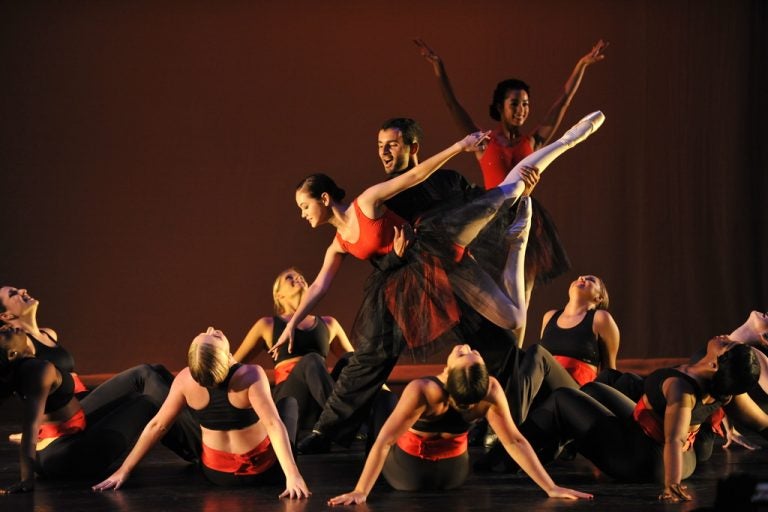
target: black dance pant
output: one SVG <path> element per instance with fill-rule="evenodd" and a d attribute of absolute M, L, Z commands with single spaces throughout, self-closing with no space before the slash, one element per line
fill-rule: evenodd
<path fill-rule="evenodd" d="M 326 359 L 318 353 L 311 353 L 303 356 L 297 363 L 285 381 L 275 386 L 273 393 L 273 397 L 276 403 L 281 399 L 287 397 L 292 397 L 296 400 L 298 408 L 298 429 L 303 430 L 311 429 L 318 418 L 328 398 L 332 393 L 334 382 L 326 367 Z"/>
<path fill-rule="evenodd" d="M 613 387 L 625 395 L 636 403 L 644 393 L 644 378 L 637 374 L 629 372 L 622 372 L 614 369 L 606 368 L 599 373 L 595 381 Z"/>
<path fill-rule="evenodd" d="M 42 476 L 59 477 L 101 476 L 109 472 L 131 448 L 143 430 L 145 426 L 157 412 L 157 406 L 149 397 L 139 395 L 125 400 L 119 407 L 115 407 L 101 415 L 98 420 L 87 419 L 87 428 L 83 431 L 58 438 L 36 454 L 35 471 Z"/>
<path fill-rule="evenodd" d="M 452 489 L 461 486 L 465 481 L 469 473 L 469 456 L 467 450 L 459 456 L 436 460 L 426 460 L 407 453 L 395 444 L 390 450 L 382 470 L 383 476 L 394 489 L 403 491 L 436 490 Z"/>
<path fill-rule="evenodd" d="M 625 416 L 618 416 L 610 409 L 583 391 L 567 388 L 558 389 L 540 406 L 531 411 L 526 422 L 521 426 L 520 431 L 529 441 L 543 463 L 550 461 L 557 452 L 559 446 L 571 440 L 575 441 L 577 450 L 604 473 L 619 480 L 638 482 L 664 482 L 663 447 L 646 435 L 631 416 L 627 417 L 625 411 L 633 409 L 635 405 L 622 394 L 603 384 L 591 383 L 585 386 L 590 392 L 598 393 L 611 404 L 612 408 Z M 696 457 L 693 450 L 683 452 L 682 478 L 688 478 L 696 468 Z"/>
<path fill-rule="evenodd" d="M 218 471 L 207 467 L 203 465 L 201 466 L 204 477 L 209 481 L 215 485 L 225 487 L 245 487 L 267 485 L 280 485 L 284 483 L 285 479 L 280 465 L 277 461 L 262 473 L 245 475 L 231 473 Z"/>
<path fill-rule="evenodd" d="M 348 363 L 342 370 L 325 405 L 321 414 L 313 429 L 332 439 L 343 444 L 349 444 L 362 423 L 367 418 L 371 406 L 398 360 L 400 354 L 405 347 L 401 332 L 394 333 L 397 328 L 394 321 L 390 316 L 389 321 L 380 326 L 379 332 L 374 335 L 358 335 L 356 348 Z"/>
<path fill-rule="evenodd" d="M 163 365 L 142 364 L 119 373 L 95 388 L 81 402 L 88 422 L 97 421 L 102 416 L 132 400 L 138 396 L 144 396 L 159 409 L 167 397 L 174 377 Z M 187 408 L 184 408 L 163 438 L 162 443 L 181 457 L 189 461 L 197 461 L 201 453 L 201 433 L 199 423 Z"/>
<path fill-rule="evenodd" d="M 546 348 L 539 344 L 535 344 L 523 351 L 514 347 L 508 356 L 500 376 L 500 382 L 505 386 L 505 390 L 513 420 L 519 425 L 523 423 L 531 410 L 544 401 L 554 390 L 561 388 L 578 389 L 578 384 L 573 378 L 551 354 Z"/>
<path fill-rule="evenodd" d="M 84 476 L 99 475 L 108 471 L 129 451 L 146 425 L 157 412 L 167 396 L 173 377 L 162 365 L 138 365 L 116 375 L 94 389 L 80 402 L 86 417 L 86 429 L 79 433 L 60 437 L 38 452 L 36 459 L 36 470 L 41 474 L 51 476 Z M 164 438 L 165 444 L 187 460 L 198 459 L 200 451 L 200 427 L 186 410 Z"/>

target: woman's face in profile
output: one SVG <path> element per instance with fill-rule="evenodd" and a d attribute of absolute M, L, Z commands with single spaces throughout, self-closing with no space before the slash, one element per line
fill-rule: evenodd
<path fill-rule="evenodd" d="M 759 336 L 762 343 L 768 343 L 768 313 L 755 310 L 750 315 L 749 321 Z"/>

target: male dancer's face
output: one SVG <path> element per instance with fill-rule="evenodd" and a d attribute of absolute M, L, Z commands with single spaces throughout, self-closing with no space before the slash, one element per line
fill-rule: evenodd
<path fill-rule="evenodd" d="M 383 165 L 386 174 L 393 174 L 401 172 L 409 168 L 411 161 L 412 154 L 416 151 L 417 144 L 409 145 L 404 142 L 401 131 L 396 128 L 388 128 L 390 129 L 380 130 L 378 136 L 378 153 Z"/>

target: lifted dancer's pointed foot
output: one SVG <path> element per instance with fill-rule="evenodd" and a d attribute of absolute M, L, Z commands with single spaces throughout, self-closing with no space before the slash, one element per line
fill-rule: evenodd
<path fill-rule="evenodd" d="M 588 115 L 583 118 L 571 128 L 561 137 L 560 141 L 571 147 L 585 140 L 590 135 L 599 129 L 605 120 L 605 115 L 599 110 Z"/>

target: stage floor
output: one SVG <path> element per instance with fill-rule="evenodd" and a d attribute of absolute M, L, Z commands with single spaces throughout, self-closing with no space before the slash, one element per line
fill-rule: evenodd
<path fill-rule="evenodd" d="M 330 454 L 299 457 L 298 464 L 314 495 L 309 500 L 278 500 L 279 488 L 228 489 L 215 487 L 207 483 L 194 467 L 183 462 L 162 446 L 155 448 L 136 471 L 123 490 L 99 493 L 89 490 L 90 481 L 72 482 L 38 480 L 34 494 L 0 496 L 0 511 L 19 512 L 30 510 L 50 512 L 123 511 L 241 512 L 257 510 L 261 512 L 309 512 L 328 509 L 326 499 L 352 489 L 362 466 L 362 446 L 354 446 L 349 451 L 335 450 Z M 382 479 L 376 486 L 368 504 L 355 507 L 359 511 L 391 512 L 555 510 L 582 511 L 619 511 L 626 512 L 664 510 L 687 511 L 699 509 L 710 510 L 715 501 L 718 480 L 732 473 L 745 473 L 761 481 L 768 482 L 768 447 L 751 453 L 742 448 L 726 450 L 717 445 L 711 461 L 699 465 L 695 475 L 686 482 L 696 498 L 690 503 L 665 505 L 656 500 L 660 488 L 656 485 L 619 484 L 599 476 L 588 462 L 580 457 L 570 462 L 557 462 L 547 467 L 556 483 L 594 494 L 594 501 L 571 501 L 550 499 L 526 476 L 503 474 L 472 474 L 464 486 L 453 491 L 413 493 L 392 491 Z M 0 424 L 0 485 L 7 485 L 18 480 L 18 449 L 7 441 L 8 434 L 18 430 L 18 415 L 12 399 L 5 402 Z M 732 501 L 727 510 L 745 510 Z M 478 456 L 480 448 L 472 448 L 472 456 Z M 759 509 L 768 510 L 768 503 Z M 336 507 L 345 511 L 350 507 Z"/>

